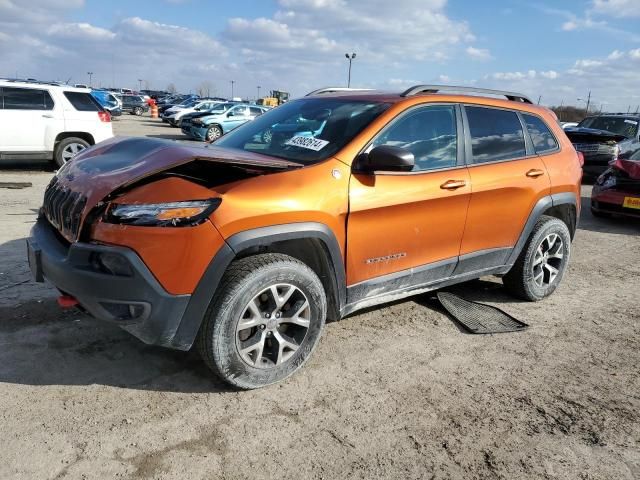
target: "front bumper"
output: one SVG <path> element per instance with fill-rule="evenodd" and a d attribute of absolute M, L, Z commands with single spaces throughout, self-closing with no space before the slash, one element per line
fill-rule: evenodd
<path fill-rule="evenodd" d="M 207 130 L 209 129 L 209 126 L 194 126 L 192 125 L 189 132 L 190 132 L 189 135 L 193 138 L 201 141 L 205 141 L 206 139 Z"/>
<path fill-rule="evenodd" d="M 624 202 L 626 197 L 635 198 L 640 198 L 640 194 L 618 190 L 612 188 L 604 190 L 599 189 L 597 186 L 594 186 L 591 199 L 591 206 L 592 210 L 602 213 L 607 213 L 625 216 L 629 217 L 640 218 L 640 209 L 625 207 Z"/>
<path fill-rule="evenodd" d="M 42 282 L 45 278 L 62 292 L 76 298 L 81 306 L 93 317 L 116 324 L 146 343 L 180 349 L 188 349 L 190 345 L 176 341 L 176 336 L 192 295 L 173 295 L 166 292 L 141 259 L 133 250 L 124 247 L 108 246 L 81 242 L 69 244 L 62 240 L 45 218 L 41 217 L 36 222 L 27 241 L 29 263 L 35 280 Z M 103 272 L 96 264 L 96 257 L 103 254 L 118 255 L 129 268 L 129 274 L 125 276 Z"/>

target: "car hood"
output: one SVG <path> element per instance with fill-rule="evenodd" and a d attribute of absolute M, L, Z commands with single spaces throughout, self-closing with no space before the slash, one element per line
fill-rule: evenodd
<path fill-rule="evenodd" d="M 300 164 L 263 155 L 237 150 L 227 149 L 211 145 L 203 146 L 196 146 L 165 140 L 146 138 L 129 138 L 115 137 L 82 152 L 59 170 L 56 176 L 58 184 L 62 188 L 77 192 L 86 198 L 86 207 L 81 219 L 82 223 L 89 211 L 102 202 L 109 199 L 110 194 L 115 192 L 151 176 L 194 161 L 206 161 L 215 164 L 231 164 L 253 170 L 284 170 L 294 168 L 301 168 Z"/>
<path fill-rule="evenodd" d="M 568 138 L 574 143 L 603 143 L 618 142 L 628 139 L 625 136 L 602 130 L 593 129 L 581 127 L 571 127 L 564 130 Z"/>
<path fill-rule="evenodd" d="M 632 179 L 636 180 L 640 180 L 640 161 L 618 159 L 610 165 L 612 168 L 623 171 Z"/>

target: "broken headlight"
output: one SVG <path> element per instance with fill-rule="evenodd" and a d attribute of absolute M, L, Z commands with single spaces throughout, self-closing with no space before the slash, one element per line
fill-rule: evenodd
<path fill-rule="evenodd" d="M 221 203 L 221 198 L 212 199 L 150 204 L 122 204 L 112 203 L 104 214 L 103 221 L 109 223 L 124 224 L 140 226 L 191 226 L 201 224 Z"/>

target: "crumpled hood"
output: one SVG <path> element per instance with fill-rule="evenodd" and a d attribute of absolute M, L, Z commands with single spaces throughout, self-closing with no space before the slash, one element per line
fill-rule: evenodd
<path fill-rule="evenodd" d="M 581 127 L 572 127 L 565 129 L 565 133 L 573 143 L 580 142 L 591 142 L 595 143 L 600 142 L 619 142 L 627 139 L 625 136 L 602 130 L 593 129 Z"/>
<path fill-rule="evenodd" d="M 86 198 L 86 208 L 82 215 L 82 222 L 89 211 L 114 191 L 132 184 L 150 176 L 196 160 L 245 166 L 254 170 L 283 170 L 293 168 L 300 168 L 301 164 L 253 153 L 216 147 L 212 145 L 194 146 L 173 141 L 145 138 L 129 138 L 115 137 L 82 152 L 59 170 L 56 176 L 59 187 L 79 193 Z"/>
<path fill-rule="evenodd" d="M 632 179 L 636 180 L 640 180 L 640 161 L 630 160 L 618 159 L 610 165 L 611 167 L 625 172 Z"/>

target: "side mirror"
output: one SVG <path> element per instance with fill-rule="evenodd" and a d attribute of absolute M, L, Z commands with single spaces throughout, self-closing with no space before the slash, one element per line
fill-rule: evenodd
<path fill-rule="evenodd" d="M 235 115 L 236 114 L 232 111 L 227 113 L 227 117 L 231 117 Z"/>
<path fill-rule="evenodd" d="M 362 172 L 387 171 L 404 172 L 408 172 L 412 170 L 415 164 L 415 159 L 413 153 L 408 150 L 399 147 L 388 145 L 381 145 L 374 148 L 368 153 L 361 154 L 356 160 L 356 170 Z"/>

